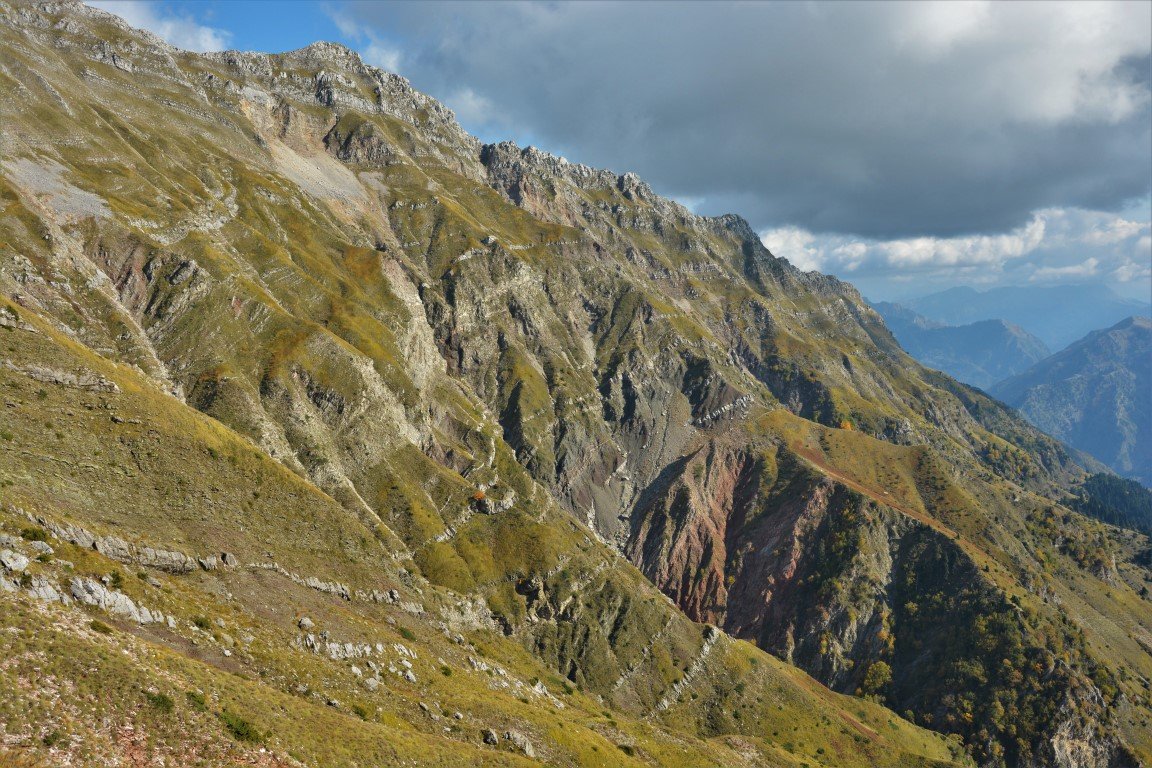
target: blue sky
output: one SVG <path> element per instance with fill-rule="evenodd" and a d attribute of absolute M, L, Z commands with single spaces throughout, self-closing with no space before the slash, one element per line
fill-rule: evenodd
<path fill-rule="evenodd" d="M 659 191 L 706 215 L 732 211 L 748 218 L 770 249 L 804 268 L 819 269 L 852 281 L 872 298 L 898 298 L 951 286 L 1103 282 L 1126 296 L 1149 299 L 1152 280 L 1152 3 L 1093 2 L 1011 3 L 964 0 L 936 3 L 639 3 L 420 2 L 191 0 L 92 1 L 182 47 L 200 50 L 231 48 L 279 53 L 323 38 L 349 44 L 370 63 L 401 74 L 455 110 L 464 127 L 485 141 L 511 139 L 599 167 L 638 172 Z"/>

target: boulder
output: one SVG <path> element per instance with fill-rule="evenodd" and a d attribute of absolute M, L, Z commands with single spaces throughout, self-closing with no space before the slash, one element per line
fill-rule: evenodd
<path fill-rule="evenodd" d="M 512 743 L 516 747 L 522 751 L 526 756 L 531 758 L 535 757 L 535 751 L 533 746 L 529 739 L 519 731 L 511 730 L 504 733 L 504 738 Z"/>
<path fill-rule="evenodd" d="M 131 562 L 133 559 L 133 554 L 131 546 L 122 538 L 114 536 L 103 536 L 95 538 L 93 546 L 96 551 L 105 556 L 121 562 Z"/>
<path fill-rule="evenodd" d="M 196 562 L 192 557 L 180 552 L 158 549 L 150 547 L 143 547 L 139 550 L 137 562 L 142 565 L 152 567 L 167 572 L 177 574 L 184 574 L 196 570 Z"/>
<path fill-rule="evenodd" d="M 29 561 L 27 557 L 11 550 L 5 549 L 0 552 L 0 564 L 5 570 L 15 573 L 23 572 L 27 568 Z"/>

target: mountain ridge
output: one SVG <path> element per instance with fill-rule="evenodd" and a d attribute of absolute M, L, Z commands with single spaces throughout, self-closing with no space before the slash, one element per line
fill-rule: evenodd
<path fill-rule="evenodd" d="M 262 475 L 273 460 L 314 488 L 337 526 L 358 533 L 326 545 L 332 559 L 346 548 L 390 577 L 375 587 L 335 572 L 351 565 L 310 561 L 270 524 L 279 517 L 259 489 L 237 479 L 228 505 L 209 508 L 213 527 L 239 532 L 241 508 L 260 524 L 277 564 L 353 591 L 396 589 L 399 603 L 441 603 L 468 618 L 472 659 L 511 666 L 556 697 L 571 695 L 582 718 L 604 701 L 606 742 L 580 731 L 588 744 L 671 765 L 671 742 L 683 738 L 696 756 L 723 749 L 708 759 L 849 764 L 960 761 L 961 755 L 863 701 L 870 723 L 855 739 L 820 719 L 847 710 L 841 699 L 727 634 L 690 624 L 638 575 L 643 572 L 684 609 L 728 627 L 843 691 L 878 698 L 924 725 L 957 735 L 982 763 L 1081 767 L 1130 764 L 1147 751 L 1138 723 L 1147 706 L 1137 680 L 1148 675 L 1136 631 L 1149 620 L 1133 558 L 1141 540 L 1045 512 L 1085 473 L 1059 445 L 979 393 L 918 367 L 852 287 L 774 258 L 739 218 L 703 219 L 658 198 L 633 177 L 608 174 L 588 189 L 570 179 L 571 168 L 530 150 L 460 141 L 439 113 L 393 104 L 381 75 L 296 71 L 293 57 L 179 54 L 180 63 L 113 34 L 98 14 L 91 30 L 71 15 L 76 5 L 0 6 L 25 36 L 5 34 L 11 57 L 0 74 L 23 98 L 12 102 L 5 148 L 20 147 L 14 172 L 5 162 L 5 243 L 0 254 L 12 367 L 0 371 L 19 393 L 19 469 L 5 469 L 5 531 L 18 532 L 28 516 L 124 531 L 173 550 L 222 548 L 196 527 L 180 532 L 124 504 L 95 509 L 65 475 L 44 472 L 44 456 L 79 458 L 91 448 L 44 424 L 86 411 L 63 376 L 37 370 L 101 369 L 127 396 L 150 388 L 182 394 L 197 424 L 221 424 L 226 446 L 253 445 L 249 452 L 205 446 L 189 458 L 192 476 L 156 466 L 146 427 L 184 408 L 146 397 L 135 406 L 117 396 L 121 422 L 101 420 L 96 434 L 125 425 L 128 434 L 108 437 L 110 487 L 127 499 L 139 491 L 115 466 L 165 487 L 167 473 L 211 496 L 201 471 L 232 488 L 209 447 Z M 441 653 L 453 680 L 473 680 L 431 620 L 310 590 L 333 604 L 290 598 L 326 622 L 367 635 L 396 619 L 416 638 L 422 661 L 411 689 L 394 674 L 376 684 L 402 699 L 405 710 L 367 693 L 344 658 L 312 677 L 316 688 L 295 690 L 284 638 L 297 636 L 295 615 L 269 616 L 266 649 L 249 650 L 247 671 L 269 677 L 295 707 L 323 706 L 323 698 L 363 698 L 367 720 L 380 719 L 405 731 L 440 731 L 412 697 L 449 700 L 428 658 Z M 485 719 L 524 717 L 534 752 L 574 765 L 598 759 L 536 714 L 500 697 Z M 242 597 L 236 619 L 267 610 L 240 571 L 172 577 L 169 588 L 203 606 L 220 578 Z M 469 708 L 467 728 L 439 746 L 527 758 L 519 737 L 482 738 Z M 932 657 L 986 678 L 941 677 L 953 694 L 930 687 L 921 671 Z M 271 727 L 270 744 L 319 759 L 312 735 Z M 176 635 L 233 651 L 199 627 L 178 600 Z M 1105 555 L 1082 564 L 1055 542 L 1088 537 Z M 965 607 L 952 635 L 931 631 L 946 606 Z M 1003 649 L 1005 666 L 985 668 L 975 648 L 986 640 Z M 108 563 L 53 542 L 80 567 L 108 574 Z M 28 567 L 47 587 L 62 576 L 49 562 Z M 1066 629 L 1050 600 L 1058 599 L 1085 628 Z M 660 557 L 648 553 L 677 552 L 674 572 L 659 573 Z M 934 578 L 935 563 L 962 575 L 954 584 Z M 1108 589 L 1112 600 L 1088 605 L 1079 595 Z M 759 621 L 757 599 L 780 619 Z M 311 513 L 294 501 L 286 508 L 303 520 Z"/>
<path fill-rule="evenodd" d="M 992 388 L 993 394 L 1020 410 L 1035 424 L 1072 445 L 1096 456 L 1121 474 L 1140 480 L 1146 485 L 1152 481 L 1152 458 L 1148 445 L 1148 431 L 1152 422 L 1152 411 L 1147 393 L 1152 390 L 1152 318 L 1132 316 L 1106 329 L 1095 331 L 1016 376 L 1005 379 Z"/>
<path fill-rule="evenodd" d="M 1001 318 L 1019 325 L 1038 337 L 1052 350 L 1061 349 L 1094 329 L 1109 326 L 1131 314 L 1149 314 L 1149 304 L 1122 298 L 1105 285 L 1093 283 L 1084 285 L 1022 286 L 992 288 L 982 291 L 966 286 L 960 286 L 919 298 L 906 300 L 902 303 L 932 319 L 952 325 L 960 325 L 986 319 Z"/>
<path fill-rule="evenodd" d="M 986 389 L 1001 380 L 1017 373 L 1051 354 L 1043 342 L 1017 325 L 999 319 L 983 320 L 960 326 L 952 326 L 930 320 L 898 304 L 879 302 L 873 305 L 907 351 L 921 363 L 941 370 L 966 383 Z"/>

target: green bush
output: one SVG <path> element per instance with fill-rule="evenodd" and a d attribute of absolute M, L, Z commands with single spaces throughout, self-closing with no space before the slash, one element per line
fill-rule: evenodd
<path fill-rule="evenodd" d="M 146 692 L 145 696 L 150 705 L 161 713 L 167 714 L 172 712 L 174 708 L 174 703 L 171 697 L 163 693 L 154 693 Z"/>
<path fill-rule="evenodd" d="M 194 710 L 202 712 L 208 711 L 208 706 L 204 695 L 197 691 L 190 690 L 186 692 L 186 697 L 190 705 Z"/>
<path fill-rule="evenodd" d="M 94 620 L 90 622 L 90 628 L 94 631 L 101 634 L 112 634 L 113 630 L 110 626 L 98 620 Z"/>
<path fill-rule="evenodd" d="M 28 541 L 37 541 L 46 542 L 48 538 L 47 532 L 41 528 L 32 526 L 32 527 L 23 528 L 20 533 L 21 537 Z"/>
<path fill-rule="evenodd" d="M 227 731 L 237 740 L 245 742 L 257 742 L 261 740 L 262 736 L 254 724 L 239 715 L 225 708 L 217 715 L 223 723 Z"/>

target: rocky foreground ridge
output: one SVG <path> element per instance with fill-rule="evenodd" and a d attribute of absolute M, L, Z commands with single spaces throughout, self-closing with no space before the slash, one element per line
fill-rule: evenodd
<path fill-rule="evenodd" d="M 481 145 L 439 104 L 332 43 L 279 55 L 185 53 L 82 4 L 0 2 L 0 78 L 9 94 L 0 124 L 0 351 L 4 634 L 0 750 L 82 764 L 161 764 L 179 754 L 212 764 L 851 765 L 1128 766 L 1151 760 L 1152 619 L 1146 537 L 1084 518 L 1065 506 L 1085 462 L 984 395 L 912 362 L 852 286 L 774 258 L 739 217 L 700 218 L 631 176 L 595 170 L 512 144 Z"/>

